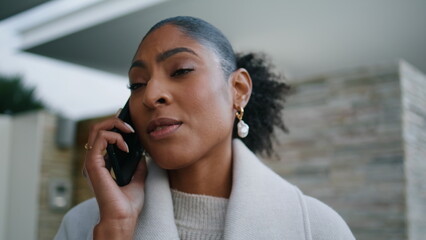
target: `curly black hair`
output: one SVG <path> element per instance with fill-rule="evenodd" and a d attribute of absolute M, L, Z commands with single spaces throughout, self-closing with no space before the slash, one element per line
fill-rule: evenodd
<path fill-rule="evenodd" d="M 245 68 L 250 74 L 252 81 L 252 92 L 250 100 L 245 109 L 244 120 L 250 127 L 250 132 L 248 136 L 242 140 L 253 152 L 260 153 L 272 154 L 272 134 L 275 126 L 287 133 L 288 131 L 282 119 L 282 111 L 284 107 L 285 99 L 290 89 L 289 85 L 282 81 L 283 79 L 282 75 L 274 73 L 273 66 L 268 59 L 265 54 L 246 53 L 248 54 L 236 54 L 238 68 Z M 237 120 L 234 125 L 233 136 L 235 139 L 237 136 Z"/>
<path fill-rule="evenodd" d="M 244 120 L 250 127 L 250 132 L 248 136 L 242 140 L 254 153 L 261 153 L 272 154 L 272 134 L 275 127 L 287 132 L 281 116 L 285 101 L 289 88 L 287 84 L 282 81 L 283 77 L 273 72 L 273 66 L 268 60 L 265 55 L 249 53 L 250 54 L 235 54 L 233 49 L 229 41 L 222 32 L 211 24 L 201 19 L 188 16 L 178 16 L 165 19 L 154 25 L 147 33 L 143 39 L 144 39 L 152 32 L 164 25 L 169 24 L 176 26 L 184 33 L 211 49 L 219 57 L 221 66 L 226 80 L 231 73 L 240 68 L 245 68 L 249 73 L 252 79 L 252 94 L 249 102 L 245 109 Z M 233 132 L 233 138 L 237 138 L 236 129 L 237 120 L 235 121 Z"/>

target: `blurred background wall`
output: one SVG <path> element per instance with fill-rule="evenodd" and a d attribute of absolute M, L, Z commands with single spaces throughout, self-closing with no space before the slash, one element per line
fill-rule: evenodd
<path fill-rule="evenodd" d="M 171 1 L 152 0 L 148 1 L 123 0 L 51 1 L 17 1 L 5 0 L 0 4 L 0 75 L 19 75 L 27 87 L 35 87 L 35 96 L 45 104 L 46 110 L 0 115 L 0 239 L 52 239 L 67 209 L 93 196 L 81 174 L 81 168 L 84 158 L 84 145 L 90 125 L 115 113 L 128 97 L 126 73 L 132 56 L 141 38 L 151 25 L 167 16 L 190 15 L 203 18 L 221 29 L 234 45 L 236 51 L 259 51 L 268 54 L 279 72 L 284 73 L 292 87 L 283 118 L 290 130 L 289 134 L 276 132 L 275 155 L 270 159 L 264 157 L 265 163 L 291 182 L 299 186 L 306 194 L 317 197 L 337 210 L 349 224 L 357 239 L 423 239 L 425 235 L 426 169 L 425 161 L 426 137 L 426 78 L 422 72 L 426 72 L 426 1 L 397 1 L 273 1 L 199 1 L 193 0 Z M 14 228 L 17 222 L 26 227 Z"/>
<path fill-rule="evenodd" d="M 275 148 L 280 156 L 279 161 L 271 161 L 265 162 L 283 176 L 302 188 L 304 192 L 328 203 L 343 216 L 358 239 L 406 239 L 404 156 L 402 133 L 400 79 L 397 68 L 372 68 L 327 75 L 321 77 L 293 83 L 294 93 L 289 97 L 284 119 L 290 129 L 290 133 L 276 136 L 279 140 Z"/>
<path fill-rule="evenodd" d="M 72 149 L 61 149 L 56 142 L 57 124 L 55 116 L 44 111 L 37 111 L 10 116 L 0 115 L 0 127 L 2 131 L 1 143 L 5 148 L 1 149 L 2 157 L 2 179 L 0 205 L 1 232 L 0 239 L 52 239 L 66 210 L 71 206 L 71 188 Z"/>

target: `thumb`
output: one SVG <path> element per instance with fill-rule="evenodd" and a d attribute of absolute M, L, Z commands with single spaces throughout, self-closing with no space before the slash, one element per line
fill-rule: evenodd
<path fill-rule="evenodd" d="M 145 180 L 147 173 L 147 164 L 145 158 L 143 156 L 139 162 L 132 179 L 130 183 L 130 184 L 135 185 L 133 184 L 144 186 Z"/>

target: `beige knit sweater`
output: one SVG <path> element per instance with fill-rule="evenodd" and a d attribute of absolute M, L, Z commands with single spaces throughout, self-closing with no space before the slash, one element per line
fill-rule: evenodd
<path fill-rule="evenodd" d="M 228 199 L 224 198 L 193 194 L 184 193 L 176 190 L 171 190 L 172 196 L 175 221 L 179 235 L 180 240 L 219 240 L 223 239 L 224 228 L 225 224 L 225 217 Z"/>

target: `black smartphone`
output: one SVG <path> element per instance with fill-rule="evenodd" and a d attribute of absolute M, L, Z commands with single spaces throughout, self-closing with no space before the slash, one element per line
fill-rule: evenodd
<path fill-rule="evenodd" d="M 115 180 L 119 186 L 124 186 L 128 184 L 132 178 L 134 173 L 141 158 L 144 150 L 140 142 L 136 133 L 125 133 L 116 128 L 110 130 L 121 134 L 124 140 L 127 144 L 129 148 L 129 153 L 121 150 L 114 144 L 108 144 L 107 149 L 107 165 L 111 166 Z M 123 108 L 120 113 L 118 117 L 119 118 L 130 125 L 135 129 L 132 122 L 130 114 L 129 105 L 129 99 Z"/>

